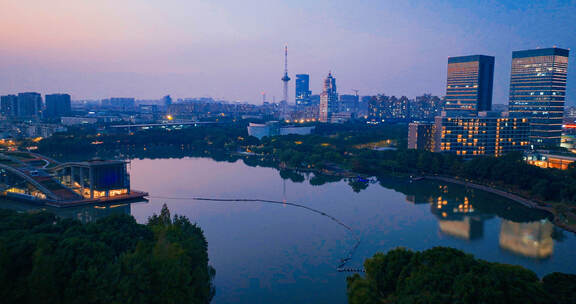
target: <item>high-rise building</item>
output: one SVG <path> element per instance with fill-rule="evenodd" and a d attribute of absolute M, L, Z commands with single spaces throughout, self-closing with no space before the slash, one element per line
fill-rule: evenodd
<path fill-rule="evenodd" d="M 399 98 L 394 96 L 378 95 L 371 98 L 368 104 L 368 120 L 373 123 L 380 123 L 388 121 L 405 121 L 409 119 L 409 101 L 407 97 L 403 96 Z"/>
<path fill-rule="evenodd" d="M 173 101 L 170 95 L 167 95 L 163 97 L 162 100 L 164 107 L 167 109 L 171 106 Z"/>
<path fill-rule="evenodd" d="M 569 50 L 557 48 L 540 49 L 519 51 L 513 51 L 510 86 L 509 111 L 513 113 L 518 113 L 530 117 L 531 129 L 531 144 L 537 146 L 559 146 L 561 142 L 562 123 L 564 110 L 567 76 Z"/>
<path fill-rule="evenodd" d="M 296 106 L 299 107 L 306 106 L 310 106 L 311 100 L 311 92 L 309 86 L 309 74 L 297 74 L 295 82 L 295 94 Z"/>
<path fill-rule="evenodd" d="M 410 102 L 409 107 L 410 120 L 429 121 L 433 121 L 434 117 L 440 114 L 442 110 L 444 103 L 442 99 L 437 96 L 433 96 L 430 94 L 425 94 L 421 96 L 418 96 Z"/>
<path fill-rule="evenodd" d="M 529 144 L 530 124 L 528 118 L 511 116 L 506 112 L 502 113 L 490 112 L 479 112 L 477 116 L 455 116 L 443 111 L 442 115 L 435 118 L 435 125 L 434 152 L 444 152 L 453 153 L 468 158 L 479 156 L 493 156 L 497 157 L 513 151 L 523 151 L 529 149 Z"/>
<path fill-rule="evenodd" d="M 64 116 L 69 116 L 71 113 L 71 98 L 69 94 L 51 94 L 51 95 L 45 95 L 46 109 L 44 112 L 44 118 L 58 118 Z"/>
<path fill-rule="evenodd" d="M 494 57 L 482 55 L 471 55 L 473 56 L 451 57 L 448 60 L 448 70 L 446 96 L 446 101 L 444 106 L 444 110 L 456 113 L 460 115 L 473 115 L 481 111 L 490 111 L 492 103 L 493 80 L 494 68 Z"/>
<path fill-rule="evenodd" d="M 333 113 L 338 112 L 338 97 L 336 85 L 336 80 L 330 72 L 324 81 L 323 91 L 320 96 L 319 121 L 322 122 L 330 122 Z"/>
<path fill-rule="evenodd" d="M 429 151 L 433 151 L 434 147 L 434 133 L 435 127 L 433 123 L 427 123 L 415 122 L 409 124 L 408 141 L 408 149 L 412 149 Z"/>
<path fill-rule="evenodd" d="M 339 103 L 340 107 L 339 111 L 342 112 L 351 113 L 353 117 L 357 115 L 359 104 L 359 96 L 357 95 L 340 95 L 339 98 Z"/>
<path fill-rule="evenodd" d="M 41 117 L 42 111 L 42 103 L 43 105 L 41 94 L 33 92 L 29 92 L 27 93 L 19 93 L 17 103 L 17 115 L 19 118 L 36 119 Z"/>
<path fill-rule="evenodd" d="M 18 110 L 17 105 L 18 97 L 15 95 L 7 95 L 5 96 L 1 96 L 0 99 L 0 110 L 3 116 L 8 117 L 15 117 L 18 115 L 17 110 Z"/>

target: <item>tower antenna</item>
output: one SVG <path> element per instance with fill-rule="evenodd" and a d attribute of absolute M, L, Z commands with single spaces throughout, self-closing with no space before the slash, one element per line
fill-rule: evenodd
<path fill-rule="evenodd" d="M 284 63 L 284 74 L 281 80 L 282 80 L 283 84 L 283 99 L 281 102 L 282 107 L 281 109 L 282 113 L 282 117 L 284 120 L 287 116 L 288 91 L 288 83 L 291 79 L 288 75 L 288 65 L 287 61 L 288 55 L 287 45 L 285 45 L 285 49 L 284 56 L 285 54 Z"/>

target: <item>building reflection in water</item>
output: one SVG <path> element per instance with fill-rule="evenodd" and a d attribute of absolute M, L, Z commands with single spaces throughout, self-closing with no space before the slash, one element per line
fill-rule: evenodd
<path fill-rule="evenodd" d="M 549 220 L 543 220 L 523 223 L 519 223 L 503 219 L 501 223 L 500 235 L 500 239 L 499 243 L 501 248 L 516 254 L 532 258 L 544 259 L 549 257 L 553 254 L 554 248 L 554 241 L 552 237 L 554 226 Z"/>
<path fill-rule="evenodd" d="M 75 219 L 83 223 L 93 222 L 111 215 L 122 214 L 131 215 L 131 204 L 146 202 L 148 201 L 129 202 L 118 204 L 107 204 L 89 205 L 76 207 L 62 208 L 40 206 L 19 202 L 4 200 L 0 200 L 0 208 L 15 210 L 21 212 L 27 212 L 31 213 L 44 211 L 52 213 L 61 218 Z"/>
<path fill-rule="evenodd" d="M 468 196 L 452 198 L 448 198 L 445 196 L 438 196 L 430 201 L 432 213 L 438 218 L 440 231 L 444 234 L 463 239 L 470 240 L 481 239 L 483 235 L 485 217 L 475 210 Z M 447 193 L 447 186 L 439 186 L 443 194 Z"/>

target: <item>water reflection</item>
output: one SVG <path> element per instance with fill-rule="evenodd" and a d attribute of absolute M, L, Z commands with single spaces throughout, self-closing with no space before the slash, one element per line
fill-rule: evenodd
<path fill-rule="evenodd" d="M 501 221 L 500 238 L 499 244 L 501 248 L 516 254 L 528 257 L 541 259 L 551 257 L 554 251 L 554 241 L 552 237 L 554 226 L 550 221 L 545 220 L 523 223 L 519 223 L 507 220 Z"/>
<path fill-rule="evenodd" d="M 16 211 L 30 213 L 46 211 L 52 213 L 61 218 L 74 219 L 84 223 L 93 222 L 111 215 L 123 214 L 130 215 L 131 213 L 131 203 L 141 203 L 145 201 L 116 204 L 104 204 L 80 206 L 76 207 L 60 208 L 45 206 L 40 206 L 22 202 L 6 200 L 0 200 L 0 208 L 16 210 Z"/>

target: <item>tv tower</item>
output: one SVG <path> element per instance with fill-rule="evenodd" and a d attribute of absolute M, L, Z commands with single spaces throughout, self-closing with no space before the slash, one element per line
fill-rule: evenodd
<path fill-rule="evenodd" d="M 292 79 L 288 76 L 287 59 L 288 53 L 287 48 L 287 44 L 285 47 L 285 54 L 284 71 L 284 75 L 281 80 L 282 80 L 283 84 L 283 100 L 281 101 L 282 113 L 282 117 L 284 120 L 287 116 L 288 93 L 288 82 Z"/>

